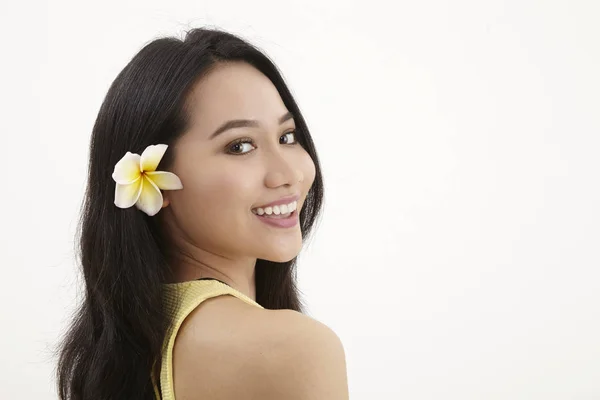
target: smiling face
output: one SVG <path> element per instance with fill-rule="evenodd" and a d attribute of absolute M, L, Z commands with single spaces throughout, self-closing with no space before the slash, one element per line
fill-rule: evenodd
<path fill-rule="evenodd" d="M 236 62 L 219 65 L 200 80 L 193 89 L 190 101 L 191 124 L 189 130 L 168 150 L 173 152 L 174 160 L 170 170 L 179 177 L 183 185 L 183 190 L 162 192 L 168 205 L 159 214 L 169 227 L 169 234 L 175 242 L 184 243 L 227 258 L 250 257 L 282 262 L 291 260 L 299 253 L 302 243 L 300 223 L 290 228 L 279 228 L 263 222 L 252 212 L 253 208 L 288 196 L 299 195 L 297 206 L 298 215 L 315 177 L 315 166 L 309 155 L 299 143 L 295 131 L 295 124 L 273 83 L 259 71 L 247 63 Z M 233 123 L 227 130 L 219 129 L 230 120 L 255 120 L 252 124 Z"/>

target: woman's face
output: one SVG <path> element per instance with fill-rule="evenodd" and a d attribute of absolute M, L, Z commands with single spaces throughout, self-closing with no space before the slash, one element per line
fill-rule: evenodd
<path fill-rule="evenodd" d="M 170 227 L 169 232 L 173 240 L 228 258 L 239 257 L 260 258 L 278 262 L 289 261 L 299 253 L 302 243 L 300 224 L 287 228 L 275 227 L 263 222 L 251 210 L 261 205 L 292 195 L 298 195 L 297 206 L 298 215 L 315 177 L 315 166 L 309 155 L 297 141 L 294 119 L 279 120 L 288 112 L 276 88 L 268 78 L 249 64 L 239 62 L 219 65 L 197 83 L 191 95 L 191 127 L 168 151 L 174 152 L 174 163 L 170 170 L 179 176 L 183 185 L 183 190 L 163 192 L 167 207 L 160 212 Z M 255 120 L 256 126 L 230 128 L 213 137 L 213 133 L 227 121 L 240 119 Z M 247 138 L 249 143 L 235 144 L 236 139 Z"/>

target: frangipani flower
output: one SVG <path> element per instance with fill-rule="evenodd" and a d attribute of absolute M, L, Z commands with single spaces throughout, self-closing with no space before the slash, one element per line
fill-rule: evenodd
<path fill-rule="evenodd" d="M 159 212 L 163 204 L 163 197 L 160 190 L 177 190 L 183 188 L 181 181 L 176 175 L 170 172 L 155 171 L 168 146 L 164 144 L 149 145 L 143 152 L 141 156 L 135 153 L 127 152 L 115 166 L 112 177 L 116 184 L 114 205 L 121 208 L 128 208 L 134 205 L 140 210 L 151 216 Z"/>

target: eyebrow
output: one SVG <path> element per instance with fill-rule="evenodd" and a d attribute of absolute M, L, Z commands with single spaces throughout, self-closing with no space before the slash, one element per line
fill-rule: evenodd
<path fill-rule="evenodd" d="M 255 120 L 241 119 L 237 119 L 235 120 L 230 120 L 224 123 L 211 134 L 209 140 L 214 138 L 225 131 L 230 129 L 244 127 L 258 127 L 259 123 Z M 289 111 L 278 119 L 280 125 L 290 119 L 293 119 L 293 114 Z"/>

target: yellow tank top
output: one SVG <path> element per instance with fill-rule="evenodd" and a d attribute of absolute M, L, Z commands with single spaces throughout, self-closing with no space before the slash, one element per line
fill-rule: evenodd
<path fill-rule="evenodd" d="M 251 305 L 253 305 L 259 308 L 264 308 L 249 297 L 224 283 L 218 280 L 210 278 L 203 278 L 196 280 L 177 283 L 165 284 L 164 304 L 167 309 L 172 321 L 165 338 L 162 353 L 162 357 L 160 377 L 160 389 L 153 374 L 152 379 L 156 400 L 175 400 L 173 381 L 172 354 L 175 340 L 177 333 L 185 318 L 197 307 L 205 300 L 222 295 L 232 295 Z"/>

